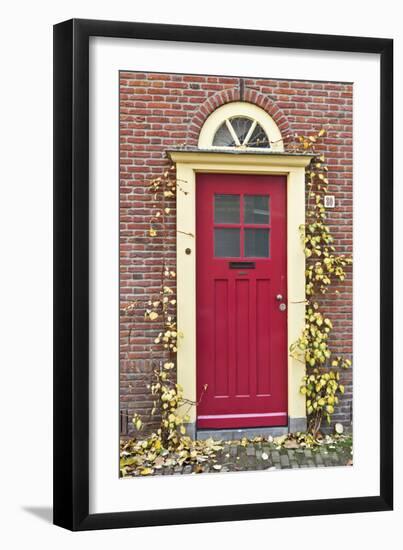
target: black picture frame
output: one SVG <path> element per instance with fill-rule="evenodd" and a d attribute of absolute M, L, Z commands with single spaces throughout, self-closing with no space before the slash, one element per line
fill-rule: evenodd
<path fill-rule="evenodd" d="M 54 524 L 72 530 L 83 530 L 225 521 L 392 510 L 393 504 L 393 203 L 393 39 L 369 38 L 250 30 L 73 19 L 54 26 Z M 93 514 L 89 513 L 89 208 L 89 41 L 92 36 L 237 45 L 368 53 L 380 54 L 381 62 L 380 186 L 381 244 L 380 271 L 380 355 L 381 367 L 380 390 L 380 494 L 367 497 L 251 504 Z"/>

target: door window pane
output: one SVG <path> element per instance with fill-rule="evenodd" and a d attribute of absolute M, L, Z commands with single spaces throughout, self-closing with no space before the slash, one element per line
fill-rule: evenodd
<path fill-rule="evenodd" d="M 225 120 L 219 128 L 216 133 L 213 142 L 213 146 L 220 147 L 235 147 L 236 144 L 227 126 Z"/>
<path fill-rule="evenodd" d="M 214 223 L 239 223 L 240 219 L 240 195 L 215 195 L 214 202 Z"/>
<path fill-rule="evenodd" d="M 269 229 L 245 229 L 245 257 L 269 257 Z"/>
<path fill-rule="evenodd" d="M 240 229 L 224 228 L 216 228 L 214 231 L 214 253 L 215 257 L 240 257 Z"/>
<path fill-rule="evenodd" d="M 244 117 L 235 117 L 230 120 L 231 125 L 233 128 L 238 138 L 240 145 L 244 144 L 245 138 L 246 138 L 253 121 L 251 119 Z"/>
<path fill-rule="evenodd" d="M 269 224 L 269 196 L 249 195 L 245 195 L 244 200 L 244 222 L 250 224 Z"/>
<path fill-rule="evenodd" d="M 270 143 L 268 138 L 265 132 L 261 126 L 257 124 L 248 141 L 247 145 L 248 147 L 265 148 L 270 148 Z"/>

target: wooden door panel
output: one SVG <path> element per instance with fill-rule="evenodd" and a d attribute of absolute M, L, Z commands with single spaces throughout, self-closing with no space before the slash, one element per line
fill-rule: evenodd
<path fill-rule="evenodd" d="M 213 373 L 215 381 L 214 390 L 215 397 L 228 397 L 230 394 L 229 371 L 229 319 L 227 314 L 228 310 L 228 281 L 219 279 L 214 281 L 214 306 L 215 313 L 214 317 L 215 321 L 214 338 L 214 356 L 212 362 L 214 365 Z"/>
<path fill-rule="evenodd" d="M 271 291 L 269 279 L 257 279 L 256 284 L 256 343 L 255 347 L 256 351 L 257 377 L 256 394 L 260 397 L 270 396 L 270 388 L 271 382 L 270 378 L 271 362 L 271 327 L 270 308 L 266 306 L 270 303 Z"/>

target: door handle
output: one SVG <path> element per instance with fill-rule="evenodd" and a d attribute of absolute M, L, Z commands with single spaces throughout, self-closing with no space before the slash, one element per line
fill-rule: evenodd
<path fill-rule="evenodd" d="M 280 303 L 279 305 L 279 309 L 280 311 L 284 311 L 288 308 L 287 307 L 285 303 Z"/>
<path fill-rule="evenodd" d="M 282 294 L 277 294 L 276 299 L 278 301 L 282 301 L 283 299 L 283 298 Z"/>

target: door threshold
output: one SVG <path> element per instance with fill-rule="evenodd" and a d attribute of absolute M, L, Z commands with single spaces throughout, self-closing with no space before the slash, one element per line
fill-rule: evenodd
<path fill-rule="evenodd" d="M 215 440 L 238 440 L 245 437 L 249 439 L 260 436 L 265 438 L 272 437 L 277 437 L 283 435 L 288 434 L 289 430 L 288 426 L 280 426 L 278 427 L 265 427 L 249 428 L 233 429 L 235 428 L 227 429 L 197 429 L 196 434 L 196 439 L 203 440 L 211 438 Z"/>

